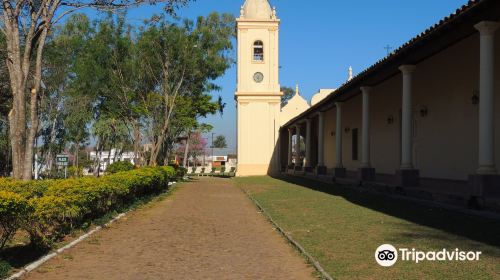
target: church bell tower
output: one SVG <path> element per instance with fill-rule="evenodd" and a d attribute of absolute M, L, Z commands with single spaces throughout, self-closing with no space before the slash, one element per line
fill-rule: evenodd
<path fill-rule="evenodd" d="M 280 123 L 279 117 L 281 94 L 279 80 L 279 27 L 280 21 L 276 15 L 276 10 L 271 8 L 268 0 L 246 0 L 240 11 L 240 16 L 237 20 L 237 90 L 235 97 L 237 104 L 237 147 L 238 161 L 237 176 L 246 176 L 263 175 L 278 172 L 278 149 L 277 145 Z"/>

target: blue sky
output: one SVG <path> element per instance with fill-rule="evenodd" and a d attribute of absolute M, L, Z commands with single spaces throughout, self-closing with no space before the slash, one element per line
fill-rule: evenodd
<path fill-rule="evenodd" d="M 299 83 L 303 97 L 308 99 L 321 88 L 336 88 L 346 80 L 348 67 L 352 66 L 355 74 L 360 72 L 388 54 L 384 46 L 390 45 L 394 49 L 426 29 L 465 4 L 468 0 L 420 0 L 416 1 L 406 0 L 322 0 L 310 1 L 288 0 L 270 0 L 271 4 L 277 8 L 278 16 L 281 20 L 280 35 L 280 82 L 282 86 L 294 87 Z M 214 125 L 214 133 L 226 135 L 230 149 L 234 150 L 236 143 L 236 111 L 234 97 L 236 78 L 236 70 L 233 66 L 218 82 L 223 87 L 222 91 L 213 94 L 222 96 L 227 105 L 223 116 L 213 116 L 203 121 Z M 185 18 L 195 18 L 200 15 L 206 15 L 213 11 L 238 15 L 244 0 L 196 0 L 178 11 L 178 16 Z M 147 18 L 159 12 L 158 8 L 146 6 L 129 11 L 129 18 L 134 21 Z"/>

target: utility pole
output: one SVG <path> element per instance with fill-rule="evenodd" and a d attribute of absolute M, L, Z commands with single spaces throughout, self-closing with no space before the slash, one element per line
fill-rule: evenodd
<path fill-rule="evenodd" d="M 212 152 L 212 166 L 213 168 L 214 156 L 214 134 L 216 133 L 212 133 L 212 142 L 211 146 Z"/>
<path fill-rule="evenodd" d="M 35 153 L 35 162 L 34 167 L 35 165 L 34 172 L 34 176 L 35 180 L 38 180 L 38 155 L 39 154 Z"/>
<path fill-rule="evenodd" d="M 206 148 L 204 148 L 203 151 L 203 167 L 206 167 Z M 208 144 L 208 139 L 209 141 L 208 137 L 203 137 L 203 140 L 204 138 L 207 142 Z"/>
<path fill-rule="evenodd" d="M 188 151 L 189 153 L 189 136 L 187 136 L 185 140 L 185 149 L 184 153 L 183 166 L 184 168 L 188 168 L 189 166 Z"/>

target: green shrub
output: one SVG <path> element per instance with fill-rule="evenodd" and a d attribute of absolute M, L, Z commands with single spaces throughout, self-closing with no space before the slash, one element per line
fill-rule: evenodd
<path fill-rule="evenodd" d="M 71 177 L 71 173 L 72 171 L 71 167 L 68 167 L 67 173 L 64 168 L 58 168 L 45 171 L 40 174 L 41 177 L 45 179 L 64 179 L 68 176 Z"/>
<path fill-rule="evenodd" d="M 81 166 L 77 168 L 76 166 L 69 166 L 67 170 L 67 175 L 70 177 L 82 177 L 83 175 L 83 167 L 81 167 Z"/>
<path fill-rule="evenodd" d="M 12 178 L 4 177 L 0 177 L 0 186 L 6 184 L 10 183 L 14 181 Z"/>
<path fill-rule="evenodd" d="M 0 191 L 0 249 L 2 249 L 6 244 L 14 235 L 20 227 L 26 215 L 28 209 L 28 205 L 26 200 L 21 195 L 11 192 L 4 191 Z"/>
<path fill-rule="evenodd" d="M 127 161 L 119 161 L 113 163 L 106 168 L 106 173 L 108 174 L 112 174 L 120 172 L 133 170 L 135 167 L 133 164 Z"/>
<path fill-rule="evenodd" d="M 18 194 L 27 199 L 35 197 L 39 197 L 43 195 L 43 193 L 47 190 L 48 186 L 52 185 L 56 181 L 52 180 L 32 181 L 17 181 L 9 179 L 0 178 L 0 191 L 2 190 L 12 192 Z"/>
<path fill-rule="evenodd" d="M 172 168 L 173 168 L 175 172 L 175 178 L 180 179 L 182 179 L 188 171 L 188 169 L 178 165 L 179 164 L 172 164 L 168 166 Z"/>
<path fill-rule="evenodd" d="M 0 279 L 3 279 L 7 277 L 12 269 L 11 265 L 7 262 L 0 259 Z"/>
<path fill-rule="evenodd" d="M 188 169 L 183 167 L 179 167 L 177 170 L 177 175 L 176 177 L 180 179 L 184 177 L 187 174 L 188 170 Z"/>
<path fill-rule="evenodd" d="M 29 203 L 33 210 L 28 216 L 26 225 L 24 229 L 29 233 L 30 239 L 32 244 L 37 247 L 49 247 L 53 241 L 62 236 L 66 232 L 71 229 L 73 220 L 81 215 L 81 210 L 78 205 L 72 203 L 76 202 L 68 196 L 64 197 L 52 196 L 44 196 L 44 197 L 32 199 Z"/>
<path fill-rule="evenodd" d="M 29 234 L 32 244 L 39 247 L 48 247 L 55 240 L 68 233 L 71 229 L 79 227 L 112 211 L 117 210 L 124 205 L 144 196 L 158 193 L 168 188 L 168 181 L 177 174 L 173 167 L 160 167 L 152 168 L 148 167 L 109 175 L 97 178 L 93 177 L 58 180 L 19 182 L 7 179 L 0 179 L 0 219 L 3 243 L 7 242 L 20 227 Z"/>

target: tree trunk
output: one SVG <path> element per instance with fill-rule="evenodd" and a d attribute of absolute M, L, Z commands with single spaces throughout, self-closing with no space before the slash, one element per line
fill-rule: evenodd
<path fill-rule="evenodd" d="M 31 125 L 25 145 L 25 154 L 23 172 L 23 180 L 31 180 L 33 171 L 33 164 L 34 152 L 35 140 L 38 129 L 38 113 L 37 109 L 38 105 L 37 106 L 38 101 L 36 89 L 33 89 L 31 93 L 30 115 Z"/>
<path fill-rule="evenodd" d="M 37 5 L 30 1 L 3 1 L 1 7 L 3 11 L 1 15 L 3 23 L 3 27 L 7 48 L 7 65 L 13 99 L 12 109 L 9 115 L 9 123 L 11 127 L 10 137 L 12 145 L 13 178 L 28 180 L 32 178 L 33 162 L 33 155 L 36 135 L 38 131 L 38 97 L 37 93 L 40 89 L 42 70 L 42 57 L 46 39 L 54 13 L 60 4 L 60 0 L 52 1 L 39 1 Z M 26 122 L 26 96 L 29 77 L 33 75 L 33 84 L 30 103 L 30 123 Z M 30 74 L 33 56 L 35 59 L 34 72 Z M 21 27 L 20 22 L 24 23 Z"/>
<path fill-rule="evenodd" d="M 58 115 L 57 111 L 56 110 L 56 115 L 54 119 L 51 127 L 50 135 L 50 143 L 49 148 L 47 154 L 48 167 L 51 172 L 53 169 L 54 158 L 52 147 L 52 143 L 55 143 L 56 139 L 56 126 Z"/>
<path fill-rule="evenodd" d="M 30 107 L 30 121 L 31 125 L 29 128 L 29 132 L 28 136 L 26 140 L 25 155 L 24 167 L 23 180 L 32 180 L 33 160 L 33 155 L 35 143 L 36 136 L 38 131 L 39 120 L 38 113 L 38 93 L 41 87 L 42 71 L 42 62 L 43 52 L 48 31 L 48 26 L 43 27 L 41 35 L 38 41 L 35 64 L 35 71 L 33 79 L 33 89 L 31 90 Z M 51 21 L 47 12 L 49 11 L 45 11 L 44 14 L 45 24 Z"/>
<path fill-rule="evenodd" d="M 10 128 L 9 135 L 11 143 L 12 155 L 13 177 L 16 179 L 22 179 L 23 173 L 23 166 L 26 129 L 25 106 L 25 90 L 24 75 L 21 66 L 21 61 L 19 46 L 13 37 L 10 43 L 7 39 L 8 51 L 8 57 L 7 62 L 13 99 L 13 107 L 9 114 L 9 122 Z M 13 33 L 10 35 L 16 37 Z"/>
<path fill-rule="evenodd" d="M 22 128 L 18 128 L 17 123 L 18 118 L 15 109 L 12 109 L 9 115 L 9 124 L 11 128 L 9 132 L 9 136 L 11 144 L 12 168 L 12 175 L 14 179 L 22 179 L 22 164 L 21 158 L 23 158 L 23 155 L 21 147 L 23 147 L 22 134 Z"/>
<path fill-rule="evenodd" d="M 189 142 L 189 136 L 186 140 L 186 142 L 184 154 L 183 167 L 186 168 L 188 163 L 188 158 Z"/>
<path fill-rule="evenodd" d="M 117 152 L 120 151 L 116 148 L 114 149 L 115 151 L 113 155 L 113 163 L 117 161 L 116 160 L 118 156 L 121 152 Z"/>
<path fill-rule="evenodd" d="M 138 123 L 135 119 L 132 123 L 134 131 L 134 165 L 138 166 L 142 166 L 142 163 L 140 159 L 141 157 L 139 153 L 141 141 L 141 137 L 140 128 Z"/>
<path fill-rule="evenodd" d="M 149 166 L 153 166 L 153 167 L 157 165 L 157 159 L 160 151 L 162 147 L 162 143 L 163 143 L 165 137 L 165 133 L 162 132 L 158 137 L 158 138 L 155 144 L 152 145 L 151 154 L 149 165 Z"/>
<path fill-rule="evenodd" d="M 111 158 L 111 153 L 113 149 L 111 145 L 109 148 L 107 160 L 106 165 L 106 169 L 103 171 L 106 171 L 110 164 Z M 116 151 L 115 149 L 115 153 L 116 155 Z"/>
<path fill-rule="evenodd" d="M 6 7 L 5 4 L 8 1 L 4 1 L 3 10 L 3 20 L 4 24 L 7 48 L 7 60 L 6 62 L 9 74 L 10 85 L 12 93 L 13 99 L 12 109 L 9 114 L 9 120 L 10 130 L 9 135 L 11 143 L 12 154 L 13 176 L 16 179 L 21 179 L 23 174 L 24 147 L 25 143 L 25 134 L 26 128 L 25 123 L 25 100 L 26 78 L 27 74 L 25 69 L 23 69 L 24 62 L 21 56 L 19 25 L 19 18 L 13 14 L 12 8 Z"/>
<path fill-rule="evenodd" d="M 6 154 L 6 158 L 5 173 L 4 175 L 7 177 L 10 175 L 9 169 L 10 170 L 12 164 L 11 160 L 11 152 L 9 149 Z M 10 142 L 10 138 L 8 136 L 7 139 L 7 147 L 9 147 L 11 146 Z M 8 127 L 7 130 L 7 134 L 11 133 L 10 132 L 10 127 Z"/>
<path fill-rule="evenodd" d="M 76 146 L 75 159 L 74 164 L 77 170 L 78 173 L 79 163 L 79 145 L 77 142 Z"/>
<path fill-rule="evenodd" d="M 168 90 L 169 86 L 166 86 L 169 77 L 168 60 L 163 62 L 164 67 L 162 71 L 163 71 L 163 84 L 162 88 L 164 107 L 165 105 L 164 114 L 164 120 L 163 124 L 162 129 L 155 145 L 154 145 L 151 153 L 150 166 L 156 166 L 157 158 L 164 142 L 166 138 L 170 123 L 170 119 L 174 111 L 175 105 L 176 100 L 184 80 L 185 69 L 182 70 L 182 74 L 179 81 L 177 82 L 173 91 L 171 92 Z"/>
<path fill-rule="evenodd" d="M 94 165 L 95 167 L 94 172 L 94 176 L 95 176 L 99 177 L 100 173 L 100 159 L 102 152 L 102 145 L 101 141 L 98 141 L 96 145 L 96 157 L 94 161 Z"/>

